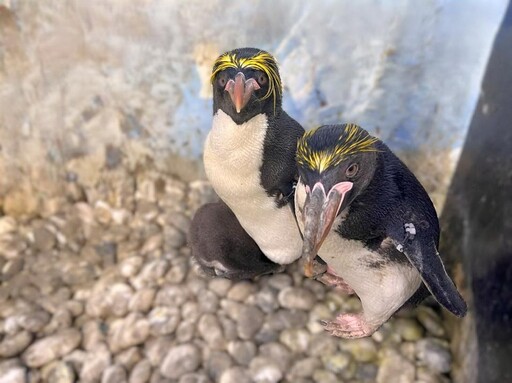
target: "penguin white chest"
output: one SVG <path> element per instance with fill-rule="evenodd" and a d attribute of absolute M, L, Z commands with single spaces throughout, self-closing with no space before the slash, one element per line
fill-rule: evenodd
<path fill-rule="evenodd" d="M 361 300 L 365 312 L 370 320 L 382 323 L 383 318 L 387 318 L 399 308 L 420 286 L 421 281 L 418 271 L 409 264 L 401 264 L 393 262 L 386 262 L 382 255 L 366 248 L 361 241 L 347 239 L 342 237 L 333 230 L 343 223 L 344 216 L 339 215 L 334 222 L 333 228 L 327 236 L 318 252 L 319 256 L 341 277 L 352 287 Z M 301 231 L 304 230 L 302 214 L 306 196 L 305 186 L 299 181 L 296 189 L 295 204 L 297 219 Z"/>
<path fill-rule="evenodd" d="M 220 110 L 214 115 L 212 128 L 206 140 L 204 150 L 204 163 L 207 176 L 217 194 L 234 212 L 242 226 L 255 241 L 267 257 L 276 263 L 285 264 L 293 262 L 300 257 L 302 242 L 292 211 L 288 206 L 278 208 L 273 197 L 268 196 L 261 183 L 260 170 L 263 164 L 264 142 L 268 125 L 266 116 L 262 114 L 255 116 L 248 122 L 238 125 L 224 111 Z"/>

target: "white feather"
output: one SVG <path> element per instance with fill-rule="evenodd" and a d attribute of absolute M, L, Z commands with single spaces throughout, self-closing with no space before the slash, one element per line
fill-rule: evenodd
<path fill-rule="evenodd" d="M 288 264 L 299 258 L 301 253 L 302 242 L 292 210 L 287 206 L 280 208 L 276 206 L 274 198 L 268 196 L 260 181 L 260 171 L 263 161 L 263 150 L 265 134 L 268 127 L 266 115 L 260 114 L 245 123 L 238 126 L 224 111 L 220 110 L 214 115 L 212 128 L 207 137 L 204 150 L 204 161 L 206 174 L 217 194 L 234 212 L 242 226 L 255 241 L 266 256 L 271 260 L 280 264 Z"/>

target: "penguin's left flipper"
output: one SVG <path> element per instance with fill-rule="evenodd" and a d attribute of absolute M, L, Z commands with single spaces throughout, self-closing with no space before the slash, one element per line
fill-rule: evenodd
<path fill-rule="evenodd" d="M 423 281 L 431 293 L 441 305 L 458 317 L 463 317 L 467 311 L 467 305 L 459 293 L 455 285 L 447 273 L 437 250 L 434 240 L 426 233 L 417 232 L 413 223 L 406 223 L 405 225 L 393 228 L 389 236 L 392 239 L 396 249 L 404 254 L 412 265 L 418 270 Z"/>

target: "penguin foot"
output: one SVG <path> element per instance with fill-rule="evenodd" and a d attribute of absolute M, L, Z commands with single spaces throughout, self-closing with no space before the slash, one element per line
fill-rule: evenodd
<path fill-rule="evenodd" d="M 317 280 L 328 286 L 333 287 L 338 290 L 348 295 L 354 294 L 356 292 L 341 278 L 334 274 L 332 274 L 328 271 L 317 278 Z"/>
<path fill-rule="evenodd" d="M 313 261 L 304 260 L 306 261 L 302 261 L 303 265 L 304 273 L 307 277 L 320 280 L 321 277 L 327 272 L 328 268 L 328 266 L 324 263 L 319 262 L 316 260 L 311 260 Z"/>
<path fill-rule="evenodd" d="M 335 336 L 348 339 L 352 339 L 366 337 L 372 335 L 376 330 L 375 326 L 370 326 L 366 321 L 362 313 L 353 314 L 352 312 L 338 315 L 334 321 L 320 321 L 326 331 Z"/>

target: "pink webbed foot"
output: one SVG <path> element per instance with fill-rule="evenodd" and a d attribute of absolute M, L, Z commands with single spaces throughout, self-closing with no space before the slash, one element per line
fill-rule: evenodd
<path fill-rule="evenodd" d="M 329 266 L 326 272 L 317 278 L 317 280 L 328 286 L 333 287 L 340 291 L 349 295 L 356 293 L 354 291 L 341 277 L 337 276 L 335 272 Z"/>
<path fill-rule="evenodd" d="M 363 313 L 359 313 L 355 314 L 351 313 L 339 314 L 334 321 L 321 321 L 321 323 L 324 327 L 324 329 L 332 335 L 343 338 L 350 339 L 366 337 L 371 335 L 378 329 L 373 326 L 369 326 L 363 316 Z"/>

